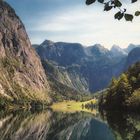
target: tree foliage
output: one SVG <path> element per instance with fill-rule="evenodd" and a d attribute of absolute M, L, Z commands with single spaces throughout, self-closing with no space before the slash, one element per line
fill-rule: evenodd
<path fill-rule="evenodd" d="M 128 70 L 128 71 L 124 73 L 117 79 L 115 79 L 113 78 L 109 87 L 107 91 L 108 92 L 101 96 L 100 103 L 99 103 L 101 107 L 117 109 L 125 109 L 123 108 L 132 109 L 136 110 L 135 109 L 139 108 L 140 104 L 140 62 L 135 63 L 137 64 L 131 66 Z"/>
<path fill-rule="evenodd" d="M 127 9 L 123 8 L 122 0 L 86 0 L 86 4 L 89 5 L 90 5 L 96 2 L 96 1 L 104 5 L 104 11 L 109 11 L 113 9 L 118 9 L 118 11 L 114 16 L 115 19 L 120 20 L 124 18 L 126 21 L 132 21 L 135 15 L 136 16 L 140 16 L 140 12 L 139 10 L 135 11 L 135 14 L 133 14 L 127 13 Z M 130 0 L 132 4 L 138 1 L 139 0 Z"/>

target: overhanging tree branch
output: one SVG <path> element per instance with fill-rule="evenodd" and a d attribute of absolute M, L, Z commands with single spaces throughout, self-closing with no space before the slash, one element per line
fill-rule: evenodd
<path fill-rule="evenodd" d="M 126 21 L 132 21 L 135 15 L 136 16 L 140 16 L 140 11 L 136 11 L 134 15 L 132 14 L 127 13 L 127 9 L 123 8 L 122 7 L 122 2 L 119 0 L 107 0 L 109 1 L 103 0 L 86 0 L 86 4 L 89 5 L 90 5 L 96 2 L 96 1 L 104 5 L 104 11 L 109 11 L 113 9 L 114 7 L 114 9 L 117 8 L 118 10 L 118 11 L 114 16 L 115 19 L 120 20 L 123 18 L 125 18 Z M 133 3 L 134 3 L 138 1 L 139 0 L 130 0 L 132 4 Z"/>

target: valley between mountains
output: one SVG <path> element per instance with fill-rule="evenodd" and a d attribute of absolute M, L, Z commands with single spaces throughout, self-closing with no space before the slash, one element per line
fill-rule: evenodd
<path fill-rule="evenodd" d="M 140 45 L 136 45 L 130 44 L 127 49 L 122 49 L 118 46 L 114 45 L 111 49 L 111 50 L 106 49 L 105 47 L 99 44 L 96 44 L 92 46 L 87 47 L 82 45 L 78 43 L 54 42 L 47 40 L 45 40 L 42 44 L 38 45 L 33 45 L 33 46 L 37 52 L 40 57 L 45 70 L 49 75 L 51 77 L 55 80 L 74 89 L 75 89 L 80 92 L 94 93 L 101 90 L 106 89 L 109 84 L 111 80 L 113 77 L 117 77 L 123 72 L 131 65 L 140 60 L 139 54 L 140 52 Z"/>

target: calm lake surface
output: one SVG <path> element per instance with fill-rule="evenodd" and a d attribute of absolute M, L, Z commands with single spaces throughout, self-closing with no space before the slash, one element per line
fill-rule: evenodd
<path fill-rule="evenodd" d="M 103 112 L 101 116 L 98 112 L 96 114 L 85 112 L 55 112 L 51 110 L 46 110 L 44 111 L 40 111 L 36 112 L 26 111 L 10 112 L 0 111 L 0 140 L 140 140 L 140 116 L 136 114 L 124 114 L 119 112 L 107 113 Z"/>

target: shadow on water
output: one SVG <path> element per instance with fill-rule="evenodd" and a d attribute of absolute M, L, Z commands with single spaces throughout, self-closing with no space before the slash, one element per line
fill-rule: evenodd
<path fill-rule="evenodd" d="M 117 112 L 111 111 L 113 112 L 102 112 L 102 114 L 103 120 L 107 121 L 107 122 L 110 127 L 111 128 L 116 140 L 140 140 L 140 114 L 132 113 Z"/>
<path fill-rule="evenodd" d="M 107 113 L 103 112 L 102 114 L 103 120 L 101 119 L 99 115 L 95 116 L 93 114 L 85 112 L 76 112 L 70 113 L 58 112 L 54 112 L 51 110 L 40 111 L 36 112 L 26 111 L 21 110 L 23 111 L 16 111 L 10 112 L 0 111 L 0 140 L 128 140 L 139 140 L 140 132 L 140 117 L 136 115 L 131 115 L 120 113 Z"/>

